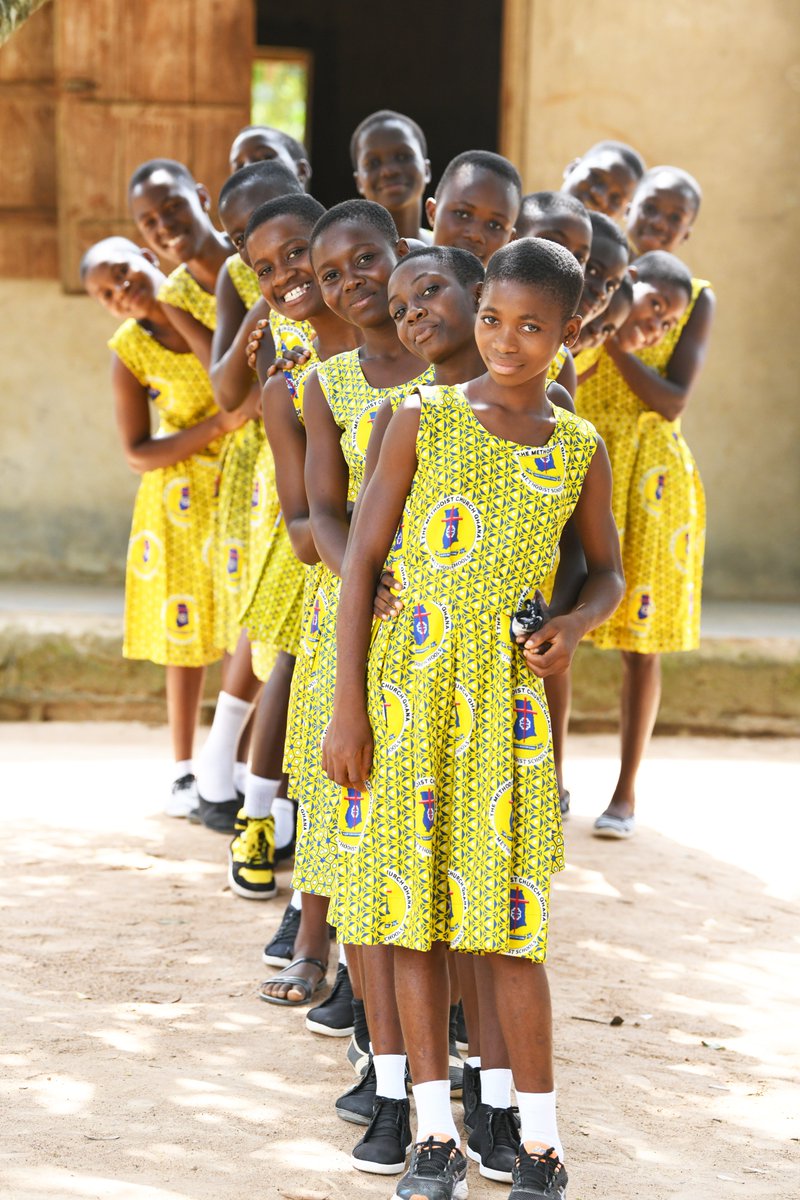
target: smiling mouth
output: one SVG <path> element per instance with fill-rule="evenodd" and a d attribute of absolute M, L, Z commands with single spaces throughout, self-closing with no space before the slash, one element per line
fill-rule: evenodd
<path fill-rule="evenodd" d="M 427 341 L 436 334 L 438 327 L 434 325 L 427 325 L 425 326 L 419 326 L 413 338 L 414 344 L 417 345 Z"/>
<path fill-rule="evenodd" d="M 374 297 L 374 293 L 370 293 L 365 295 L 360 296 L 349 304 L 348 309 L 351 311 L 355 309 L 359 309 L 365 307 Z"/>
<path fill-rule="evenodd" d="M 510 363 L 506 361 L 501 361 L 488 357 L 487 361 L 489 366 L 498 373 L 503 374 L 510 374 L 520 369 L 521 364 L 515 363 Z"/>
<path fill-rule="evenodd" d="M 311 282 L 308 281 L 295 287 L 283 296 L 283 303 L 291 305 L 301 299 L 311 287 Z"/>

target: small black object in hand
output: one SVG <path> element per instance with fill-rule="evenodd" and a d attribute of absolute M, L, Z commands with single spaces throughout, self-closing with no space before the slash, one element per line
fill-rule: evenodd
<path fill-rule="evenodd" d="M 525 601 L 521 607 L 514 615 L 511 622 L 511 630 L 514 636 L 529 635 L 538 631 L 543 625 L 545 621 L 539 602 L 534 598 Z"/>

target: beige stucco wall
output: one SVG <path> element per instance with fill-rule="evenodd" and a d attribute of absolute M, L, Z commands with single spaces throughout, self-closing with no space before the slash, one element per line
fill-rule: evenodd
<path fill-rule="evenodd" d="M 0 574 L 37 578 L 75 577 L 122 578 L 136 479 L 124 461 L 115 430 L 106 343 L 117 323 L 86 297 L 65 296 L 57 282 L 0 280 L 0 405 L 3 409 L 0 442 Z"/>
<path fill-rule="evenodd" d="M 800 594 L 800 396 L 800 309 L 797 286 L 800 233 L 797 156 L 800 143 L 800 5 L 794 0 L 591 0 L 509 0 L 504 147 L 521 168 L 529 189 L 557 187 L 566 161 L 602 137 L 620 138 L 636 146 L 649 164 L 676 163 L 696 174 L 704 189 L 704 205 L 695 231 L 681 253 L 695 274 L 712 280 L 720 304 L 710 357 L 685 419 L 685 432 L 701 468 L 709 504 L 706 594 L 721 597 L 793 598 Z"/>

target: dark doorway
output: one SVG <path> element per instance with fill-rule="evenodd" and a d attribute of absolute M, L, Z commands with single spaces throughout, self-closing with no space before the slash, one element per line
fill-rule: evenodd
<path fill-rule="evenodd" d="M 311 156 L 314 172 L 312 191 L 325 206 L 356 195 L 349 157 L 349 137 L 360 120 L 375 109 L 392 108 L 412 116 L 426 132 L 433 173 L 432 190 L 447 161 L 462 151 L 475 148 L 497 150 L 499 110 L 502 4 L 476 0 L 431 0 L 414 12 L 401 6 L 357 0 L 291 0 L 287 5 L 274 0 L 258 0 L 257 40 L 260 45 L 304 48 L 313 54 L 313 90 L 311 102 Z"/>

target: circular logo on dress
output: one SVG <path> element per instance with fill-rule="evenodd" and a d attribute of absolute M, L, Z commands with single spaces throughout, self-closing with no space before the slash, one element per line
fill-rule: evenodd
<path fill-rule="evenodd" d="M 635 635 L 644 637 L 647 633 L 650 623 L 655 612 L 655 605 L 653 598 L 652 585 L 646 584 L 633 589 L 628 602 L 628 626 Z"/>
<path fill-rule="evenodd" d="M 682 575 L 686 572 L 691 550 L 691 535 L 690 526 L 686 524 L 677 529 L 670 540 L 670 551 L 674 565 Z"/>
<path fill-rule="evenodd" d="M 532 766 L 542 761 L 548 753 L 551 740 L 550 718 L 546 707 L 533 689 L 525 687 L 517 687 L 512 694 L 513 735 L 512 740 L 514 759 L 519 766 Z"/>
<path fill-rule="evenodd" d="M 447 874 L 448 888 L 448 894 L 446 916 L 448 927 L 448 940 L 451 947 L 457 947 L 463 936 L 463 925 L 465 913 L 467 908 L 466 886 L 461 874 L 451 869 Z"/>
<path fill-rule="evenodd" d="M 250 527 L 257 528 L 263 523 L 266 510 L 266 479 L 264 471 L 256 471 L 253 477 L 250 501 Z"/>
<path fill-rule="evenodd" d="M 514 818 L 513 807 L 513 781 L 507 780 L 495 792 L 490 803 L 490 819 L 496 844 L 503 853 L 510 856 L 512 850 Z"/>
<path fill-rule="evenodd" d="M 171 480 L 164 488 L 163 501 L 167 517 L 172 524 L 180 528 L 186 528 L 190 525 L 192 501 L 189 477 L 181 476 Z"/>
<path fill-rule="evenodd" d="M 543 894 L 534 882 L 528 878 L 513 876 L 510 881 L 509 902 L 509 931 L 508 940 L 511 953 L 525 955 L 533 948 L 547 919 L 547 907 Z"/>
<path fill-rule="evenodd" d="M 654 467 L 645 472 L 640 478 L 639 487 L 642 506 L 650 515 L 660 516 L 662 509 L 662 503 L 667 485 L 668 470 L 666 466 L 662 464 Z"/>
<path fill-rule="evenodd" d="M 135 575 L 142 580 L 152 579 L 161 569 L 164 559 L 164 552 L 163 543 L 155 534 L 148 530 L 143 530 L 130 539 L 128 553 L 128 564 Z"/>
<path fill-rule="evenodd" d="M 392 943 L 402 935 L 406 919 L 410 908 L 411 892 L 409 885 L 395 870 L 390 868 L 383 871 L 380 887 L 379 916 L 379 938 L 382 943 Z"/>
<path fill-rule="evenodd" d="M 365 408 L 354 423 L 352 431 L 352 443 L 355 450 L 362 459 L 365 457 L 373 426 L 380 407 L 380 402 L 376 403 L 371 403 L 369 407 Z"/>
<path fill-rule="evenodd" d="M 415 780 L 415 800 L 414 827 L 416 846 L 419 853 L 425 857 L 430 857 L 432 849 L 436 816 L 436 808 L 437 804 L 434 781 L 430 776 Z"/>
<path fill-rule="evenodd" d="M 351 787 L 342 788 L 338 810 L 338 842 L 340 849 L 354 854 L 359 848 L 363 834 L 368 822 L 371 810 L 372 794 L 368 784 L 362 789 Z"/>
<path fill-rule="evenodd" d="M 178 645 L 187 645 L 193 643 L 197 636 L 197 607 L 194 597 L 190 595 L 172 595 L 164 603 L 162 609 L 162 616 L 167 638 L 171 642 Z"/>
<path fill-rule="evenodd" d="M 444 606 L 429 600 L 424 600 L 412 606 L 412 662 L 417 669 L 426 667 L 441 655 L 451 628 L 451 621 L 448 609 Z"/>
<path fill-rule="evenodd" d="M 519 466 L 521 479 L 532 490 L 542 493 L 559 494 L 563 489 L 566 476 L 566 464 L 563 446 L 560 441 L 541 449 L 521 448 L 514 453 Z"/>
<path fill-rule="evenodd" d="M 454 691 L 453 708 L 453 718 L 451 730 L 455 745 L 455 755 L 460 758 L 467 751 L 474 725 L 475 705 L 473 698 L 462 684 L 456 683 Z"/>
<path fill-rule="evenodd" d="M 483 535 L 483 522 L 478 508 L 463 496 L 456 495 L 443 498 L 430 510 L 422 529 L 421 540 L 430 557 L 432 565 L 437 569 L 457 568 L 469 560 Z"/>
<path fill-rule="evenodd" d="M 410 705 L 405 693 L 396 685 L 386 682 L 382 686 L 382 700 L 388 740 L 387 753 L 393 753 L 397 748 L 410 718 Z"/>
<path fill-rule="evenodd" d="M 307 613 L 305 625 L 303 630 L 302 643 L 305 652 L 309 657 L 313 656 L 316 647 L 319 641 L 321 627 L 328 604 L 326 593 L 324 589 L 320 587 L 316 592 L 311 610 Z"/>
<path fill-rule="evenodd" d="M 235 539 L 229 539 L 223 543 L 224 576 L 226 589 L 233 594 L 238 593 L 242 584 L 244 560 L 244 545 L 242 541 Z"/>

